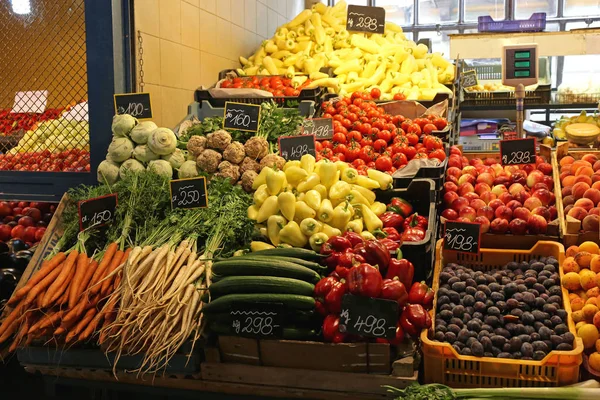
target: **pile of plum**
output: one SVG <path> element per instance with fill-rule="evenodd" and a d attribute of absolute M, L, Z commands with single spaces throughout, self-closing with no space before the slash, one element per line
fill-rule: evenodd
<path fill-rule="evenodd" d="M 552 350 L 572 350 L 575 337 L 569 330 L 567 323 L 567 313 L 564 309 L 558 269 L 558 261 L 553 257 L 543 257 L 526 262 L 510 262 L 502 268 L 487 271 L 467 268 L 454 263 L 447 264 L 439 275 L 440 285 L 437 294 L 437 305 L 435 317 L 434 340 L 450 343 L 457 352 L 462 355 L 534 360 L 541 360 Z"/>

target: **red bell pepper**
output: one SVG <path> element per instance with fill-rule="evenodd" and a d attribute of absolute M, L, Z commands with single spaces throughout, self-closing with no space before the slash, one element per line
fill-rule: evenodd
<path fill-rule="evenodd" d="M 405 315 L 407 319 L 417 330 L 428 329 L 431 327 L 431 319 L 428 313 L 422 305 L 418 304 L 409 304 L 404 308 L 401 318 Z"/>
<path fill-rule="evenodd" d="M 403 232 L 401 236 L 401 240 L 407 242 L 416 242 L 424 240 L 426 235 L 426 231 L 420 227 L 413 227 L 411 228 L 406 228 Z"/>
<path fill-rule="evenodd" d="M 330 276 L 321 279 L 315 286 L 314 291 L 314 297 L 321 300 L 325 298 L 325 297 L 330 291 L 334 285 L 336 283 L 340 280 Z"/>
<path fill-rule="evenodd" d="M 333 284 L 332 288 L 324 298 L 325 302 L 325 306 L 330 313 L 334 313 L 339 314 L 341 311 L 342 303 L 342 299 L 348 288 L 346 281 L 342 278 L 341 280 Z"/>
<path fill-rule="evenodd" d="M 392 253 L 396 251 L 400 248 L 401 242 L 391 240 L 387 238 L 383 238 L 385 239 L 379 239 L 379 242 L 385 246 L 391 254 Z"/>
<path fill-rule="evenodd" d="M 388 205 L 387 210 L 399 214 L 405 218 L 411 214 L 413 210 L 412 205 L 403 199 L 398 197 L 393 197 Z"/>
<path fill-rule="evenodd" d="M 399 229 L 401 230 L 404 219 L 400 214 L 395 213 L 391 211 L 387 211 L 382 214 L 379 217 L 383 224 L 383 227 L 387 228 L 388 227 Z"/>
<path fill-rule="evenodd" d="M 380 295 L 382 287 L 382 278 L 378 269 L 371 265 L 366 263 L 363 263 L 350 269 L 348 276 L 348 289 L 352 294 L 367 297 L 377 297 Z"/>
<path fill-rule="evenodd" d="M 410 288 L 408 296 L 408 302 L 412 304 L 416 304 L 423 305 L 426 295 L 429 289 L 425 282 L 415 282 Z"/>
<path fill-rule="evenodd" d="M 335 252 L 335 250 L 331 244 L 332 243 L 326 242 L 324 243 L 323 243 L 320 249 L 320 254 L 329 256 L 330 255 L 334 252 Z"/>
<path fill-rule="evenodd" d="M 324 320 L 323 325 L 323 336 L 325 341 L 328 342 L 339 343 L 344 341 L 346 334 L 339 331 L 339 316 L 331 314 L 327 316 Z"/>
<path fill-rule="evenodd" d="M 339 265 L 335 267 L 335 273 L 342 279 L 347 279 L 347 278 L 350 268 L 340 265 Z"/>
<path fill-rule="evenodd" d="M 423 301 L 422 305 L 428 310 L 430 310 L 433 306 L 434 294 L 435 294 L 432 288 L 428 288 L 428 289 L 424 297 L 423 296 Z"/>
<path fill-rule="evenodd" d="M 419 332 L 419 331 L 414 325 L 408 318 L 408 314 L 404 311 L 403 311 L 400 317 L 399 321 L 401 326 L 404 331 L 404 332 L 413 337 L 414 337 L 418 336 Z"/>
<path fill-rule="evenodd" d="M 316 300 L 315 303 L 315 308 L 318 314 L 324 317 L 328 315 L 329 314 L 327 311 L 327 310 L 322 302 L 318 300 Z"/>
<path fill-rule="evenodd" d="M 341 266 L 345 268 L 351 268 L 353 265 L 354 255 L 351 250 L 339 254 L 338 259 L 338 266 Z"/>
<path fill-rule="evenodd" d="M 388 343 L 392 345 L 399 345 L 404 339 L 404 331 L 399 321 L 396 328 L 395 337 L 391 339 L 379 338 L 376 339 L 376 343 Z"/>
<path fill-rule="evenodd" d="M 424 216 L 419 215 L 418 213 L 415 213 L 407 217 L 403 223 L 403 227 L 405 231 L 406 230 L 410 228 L 419 227 L 426 231 L 428 227 L 428 218 Z"/>
<path fill-rule="evenodd" d="M 355 232 L 348 231 L 343 234 L 343 238 L 344 237 L 350 241 L 352 248 L 361 243 L 364 243 L 364 239 L 359 234 Z"/>
<path fill-rule="evenodd" d="M 346 250 L 347 249 L 352 248 L 352 244 L 348 238 L 341 236 L 334 236 L 330 238 L 329 238 L 327 242 L 325 243 L 329 243 L 335 251 L 341 252 Z"/>
<path fill-rule="evenodd" d="M 385 271 L 387 268 L 390 261 L 391 257 L 389 250 L 382 244 L 376 240 L 370 240 L 362 244 L 357 245 L 354 249 L 355 253 L 361 255 L 365 259 L 367 263 L 378 266 L 380 270 Z"/>
<path fill-rule="evenodd" d="M 323 260 L 322 261 L 324 264 L 330 270 L 334 269 L 338 264 L 339 257 L 343 254 L 340 252 L 333 252 L 327 257 Z"/>
<path fill-rule="evenodd" d="M 414 268 L 413 264 L 409 261 L 405 259 L 391 258 L 389 266 L 387 272 L 385 276 L 388 279 L 392 279 L 396 278 L 404 284 L 405 288 L 411 287 L 414 276 Z M 403 255 L 399 254 L 399 258 Z"/>
<path fill-rule="evenodd" d="M 399 306 L 402 306 L 406 304 L 408 297 L 407 289 L 404 285 L 397 277 L 393 279 L 384 279 L 382 283 L 382 288 L 381 292 L 380 297 L 384 299 L 394 300 L 398 302 Z"/>
<path fill-rule="evenodd" d="M 402 241 L 401 236 L 397 229 L 392 227 L 387 227 L 389 228 L 383 228 L 382 231 L 386 233 L 386 238 L 393 241 Z"/>

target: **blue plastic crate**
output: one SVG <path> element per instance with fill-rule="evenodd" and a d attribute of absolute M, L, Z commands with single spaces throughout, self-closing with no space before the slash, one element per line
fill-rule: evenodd
<path fill-rule="evenodd" d="M 495 21 L 489 16 L 482 16 L 478 17 L 478 32 L 539 32 L 544 31 L 546 24 L 546 13 L 540 12 L 542 13 L 535 13 L 527 20 L 515 20 Z"/>

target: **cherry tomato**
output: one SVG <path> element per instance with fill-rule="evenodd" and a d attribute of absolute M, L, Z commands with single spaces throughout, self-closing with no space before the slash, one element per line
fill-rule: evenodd
<path fill-rule="evenodd" d="M 380 89 L 376 88 L 372 88 L 370 94 L 373 99 L 379 99 L 381 95 L 381 93 Z"/>
<path fill-rule="evenodd" d="M 392 167 L 393 166 L 392 159 L 388 156 L 382 155 L 376 160 L 375 165 L 376 169 L 382 171 L 389 171 Z"/>
<path fill-rule="evenodd" d="M 397 93 L 393 96 L 393 100 L 401 101 L 406 100 L 406 96 L 402 93 Z"/>
<path fill-rule="evenodd" d="M 341 132 L 338 132 L 334 134 L 332 139 L 333 141 L 338 143 L 345 144 L 347 141 L 346 135 L 345 134 Z"/>

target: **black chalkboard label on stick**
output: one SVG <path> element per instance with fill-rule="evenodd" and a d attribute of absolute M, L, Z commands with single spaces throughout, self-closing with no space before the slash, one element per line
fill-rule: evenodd
<path fill-rule="evenodd" d="M 475 254 L 479 253 L 481 238 L 481 225 L 476 223 L 466 222 L 462 222 L 446 221 L 444 227 L 444 249 L 447 250 L 471 253 Z"/>
<path fill-rule="evenodd" d="M 182 208 L 186 209 L 201 208 L 206 208 L 208 205 L 206 178 L 204 177 L 196 177 L 192 178 L 173 180 L 170 181 L 170 191 L 172 208 Z"/>
<path fill-rule="evenodd" d="M 225 102 L 223 126 L 224 129 L 232 129 L 253 132 L 257 132 L 259 128 L 261 106 L 259 105 L 233 102 Z"/>
<path fill-rule="evenodd" d="M 532 164 L 536 162 L 536 138 L 527 138 L 523 139 L 500 140 L 500 145 L 501 165 L 507 165 Z"/>
<path fill-rule="evenodd" d="M 150 119 L 153 117 L 151 103 L 150 93 L 131 93 L 127 94 L 115 94 L 114 97 L 115 114 L 128 114 L 139 119 Z"/>
<path fill-rule="evenodd" d="M 81 201 L 78 204 L 79 222 L 80 230 L 84 230 L 92 226 L 97 227 L 105 226 L 113 220 L 118 201 L 118 196 L 117 193 Z"/>
<path fill-rule="evenodd" d="M 333 118 L 314 118 L 310 119 L 305 119 L 303 124 L 304 134 L 307 135 L 314 135 L 316 140 L 325 140 L 332 139 L 334 133 L 333 122 Z"/>
<path fill-rule="evenodd" d="M 315 139 L 315 135 L 301 135 L 297 136 L 283 136 L 279 138 L 279 148 L 280 154 L 286 161 L 299 160 L 305 154 L 310 154 L 316 157 Z"/>
<path fill-rule="evenodd" d="M 342 300 L 342 307 L 340 317 L 340 331 L 370 337 L 391 339 L 395 337 L 399 312 L 399 307 L 397 301 L 382 299 L 356 296 L 351 294 L 345 294 Z"/>
<path fill-rule="evenodd" d="M 376 33 L 383 34 L 385 29 L 385 9 L 381 7 L 359 6 L 349 4 L 347 12 L 347 18 L 346 29 L 349 31 L 359 32 Z"/>
<path fill-rule="evenodd" d="M 283 331 L 283 303 L 240 302 L 236 302 L 231 306 L 230 313 L 232 321 L 231 331 L 236 335 L 240 336 L 256 338 L 281 338 Z"/>
<path fill-rule="evenodd" d="M 467 71 L 463 72 L 462 79 L 462 86 L 466 88 L 468 87 L 472 87 L 478 85 L 478 83 L 477 74 L 475 70 L 469 70 L 471 71 Z"/>

